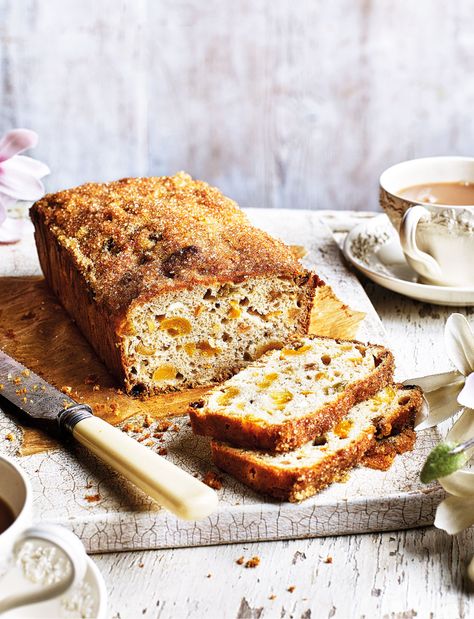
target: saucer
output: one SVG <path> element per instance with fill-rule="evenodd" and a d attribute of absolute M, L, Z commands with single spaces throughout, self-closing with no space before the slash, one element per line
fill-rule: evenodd
<path fill-rule="evenodd" d="M 80 584 L 61 596 L 52 600 L 20 607 L 7 612 L 1 616 L 7 619 L 45 619 L 49 619 L 53 617 L 60 619 L 75 619 L 83 618 L 106 619 L 107 592 L 103 578 L 99 570 L 91 558 L 87 556 L 87 569 L 84 578 Z M 20 592 L 25 581 L 17 575 L 13 574 L 12 582 L 8 582 L 10 593 Z"/>
<path fill-rule="evenodd" d="M 425 284 L 420 282 L 418 274 L 407 264 L 396 232 L 386 215 L 382 214 L 357 225 L 348 234 L 343 245 L 343 253 L 346 259 L 367 277 L 376 283 L 390 290 L 417 300 L 434 304 L 452 306 L 474 306 L 474 288 L 454 287 L 449 287 Z"/>

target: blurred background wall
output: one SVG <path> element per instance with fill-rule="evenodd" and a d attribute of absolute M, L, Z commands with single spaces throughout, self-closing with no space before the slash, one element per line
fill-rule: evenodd
<path fill-rule="evenodd" d="M 108 180 L 125 176 L 167 174 L 183 169 L 218 186 L 244 206 L 356 209 L 377 208 L 377 177 L 386 166 L 407 158 L 437 154 L 474 155 L 474 1 L 468 0 L 191 0 L 0 0 L 0 133 L 12 127 L 28 127 L 40 132 L 40 145 L 31 154 L 49 163 L 53 173 L 46 183 L 49 191 L 91 180 Z"/>

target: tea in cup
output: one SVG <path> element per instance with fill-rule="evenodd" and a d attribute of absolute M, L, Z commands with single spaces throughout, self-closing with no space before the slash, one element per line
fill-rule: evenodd
<path fill-rule="evenodd" d="M 438 285 L 474 288 L 474 158 L 462 157 L 430 157 L 402 162 L 387 169 L 380 177 L 380 204 L 399 233 L 401 245 L 407 261 L 425 283 Z"/>

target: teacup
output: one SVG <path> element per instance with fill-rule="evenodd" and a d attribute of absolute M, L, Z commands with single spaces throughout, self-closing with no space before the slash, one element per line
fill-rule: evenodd
<path fill-rule="evenodd" d="M 474 158 L 445 156 L 416 159 L 403 162 L 389 168 L 380 176 L 380 204 L 387 214 L 400 237 L 401 245 L 407 261 L 425 283 L 446 286 L 474 288 L 474 204 L 465 206 L 434 204 L 409 199 L 399 194 L 407 188 L 418 185 L 433 183 L 456 183 L 462 181 L 474 183 Z"/>
<path fill-rule="evenodd" d="M 32 502 L 32 490 L 27 476 L 13 460 L 0 454 L 0 498 L 2 502 L 1 510 L 5 513 L 5 504 L 8 508 L 9 525 L 0 532 L 0 615 L 14 608 L 57 598 L 84 578 L 87 560 L 84 548 L 76 536 L 66 528 L 53 524 L 43 523 L 32 526 L 33 513 Z M 18 588 L 18 583 L 23 580 L 27 583 Z M 33 584 L 28 590 L 28 582 Z"/>
<path fill-rule="evenodd" d="M 7 529 L 0 534 L 0 564 L 5 563 L 12 552 L 15 543 L 20 536 L 32 523 L 32 491 L 28 478 L 18 465 L 12 460 L 2 455 L 0 458 L 0 498 L 12 512 L 13 521 Z"/>

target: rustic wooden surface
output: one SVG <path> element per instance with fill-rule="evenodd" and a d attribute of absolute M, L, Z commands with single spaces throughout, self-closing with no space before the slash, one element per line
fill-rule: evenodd
<path fill-rule="evenodd" d="M 179 521 L 78 446 L 18 459 L 32 481 L 36 519 L 59 522 L 72 529 L 80 538 L 89 553 L 150 549 L 296 538 L 401 529 L 431 524 L 442 494 L 436 486 L 424 487 L 417 478 L 423 462 L 439 439 L 436 431 L 428 430 L 418 437 L 415 452 L 398 457 L 393 466 L 384 473 L 361 467 L 352 472 L 345 483 L 332 485 L 325 491 L 297 505 L 268 500 L 244 487 L 229 476 L 223 475 L 218 511 L 199 523 Z M 134 413 L 156 416 L 181 410 L 186 393 L 154 398 L 137 407 L 137 402 L 116 393 L 114 382 L 41 281 L 30 278 L 12 278 L 8 263 L 12 249 L 0 246 L 0 276 L 0 298 L 5 299 L 0 308 L 0 347 L 56 386 L 70 385 L 74 399 L 88 401 L 97 414 L 114 423 Z M 357 339 L 390 345 L 377 314 L 356 277 L 348 269 L 329 229 L 323 225 L 317 212 L 304 210 L 248 209 L 247 213 L 253 223 L 289 243 L 300 244 L 307 250 L 303 263 L 332 285 L 335 294 L 351 307 L 361 309 L 364 319 L 357 330 Z M 146 446 L 158 452 L 165 447 L 167 458 L 185 470 L 202 478 L 212 469 L 208 441 L 194 436 L 182 417 L 174 429 L 155 441 L 153 425 L 147 429 Z M 16 454 L 22 433 L 10 416 L 0 414 L 0 451 Z M 15 249 L 20 262 L 26 262 L 37 254 L 30 229 Z M 339 325 L 326 316 L 323 332 L 332 337 L 340 337 Z M 84 385 L 84 376 L 96 375 L 101 391 L 95 393 L 93 385 Z M 31 454 L 31 431 L 28 432 L 20 453 Z M 403 363 L 397 366 L 397 378 L 406 378 Z M 1 436 L 15 435 L 15 440 L 1 442 Z M 92 495 L 100 497 L 91 503 L 87 498 Z M 318 305 L 317 310 L 324 316 L 324 309 Z M 39 273 L 38 261 L 33 274 Z"/>
<path fill-rule="evenodd" d="M 94 559 L 104 575 L 109 593 L 109 616 L 118 619 L 134 619 L 141 616 L 156 618 L 215 617 L 247 619 L 282 617 L 343 619 L 369 617 L 389 619 L 407 619 L 431 617 L 443 619 L 466 619 L 474 615 L 474 597 L 465 575 L 466 563 L 474 552 L 474 528 L 454 537 L 432 528 L 409 531 L 281 542 L 271 542 L 170 550 L 95 555 Z M 447 361 L 443 347 L 442 330 L 446 317 L 454 310 L 412 301 L 363 280 L 364 285 L 388 332 L 397 356 L 408 372 L 414 375 L 447 369 Z M 352 225 L 369 214 L 321 212 L 339 238 Z M 261 564 L 253 570 L 234 563 L 241 557 L 260 556 Z M 10 260 L 19 265 L 18 248 L 13 247 L 8 254 Z M 458 309 L 472 320 L 474 309 Z"/>
<path fill-rule="evenodd" d="M 198 548 L 101 555 L 93 556 L 105 578 L 110 595 L 109 612 L 114 619 L 132 619 L 140 616 L 158 618 L 218 617 L 233 619 L 334 619 L 372 618 L 395 619 L 468 619 L 474 616 L 474 589 L 465 576 L 466 565 L 474 551 L 474 527 L 453 538 L 433 527 L 418 530 L 282 542 L 270 542 Z M 387 330 L 398 356 L 415 376 L 448 368 L 443 346 L 442 330 L 446 318 L 456 308 L 443 308 L 414 301 L 383 289 L 362 278 L 363 283 Z M 369 214 L 322 213 L 340 238 L 348 227 Z M 241 557 L 260 556 L 261 563 L 256 569 L 246 569 L 234 562 Z M 458 308 L 472 321 L 474 308 Z"/>
<path fill-rule="evenodd" d="M 0 0 L 0 132 L 17 125 L 37 129 L 42 139 L 34 154 L 48 162 L 55 173 L 46 181 L 50 190 L 96 179 L 107 180 L 124 176 L 170 173 L 183 168 L 219 186 L 244 206 L 353 209 L 375 208 L 377 177 L 386 166 L 409 157 L 439 154 L 472 155 L 474 92 L 473 0 L 377 0 L 300 0 L 296 3 L 287 0 L 223 2 L 219 0 Z"/>

